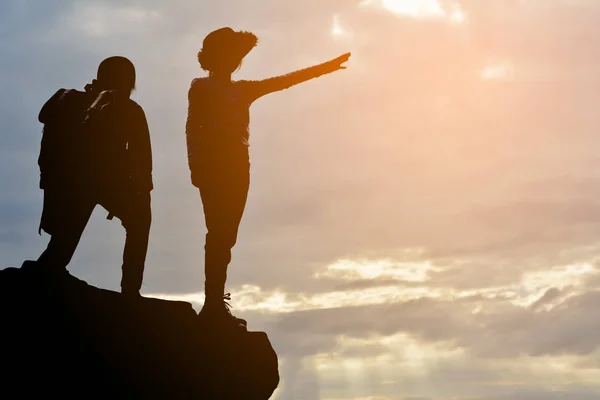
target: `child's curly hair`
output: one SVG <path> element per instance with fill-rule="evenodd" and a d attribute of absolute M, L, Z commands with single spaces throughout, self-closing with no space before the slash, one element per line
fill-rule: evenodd
<path fill-rule="evenodd" d="M 202 69 L 210 72 L 221 71 L 232 72 L 240 67 L 243 59 L 258 43 L 258 37 L 251 32 L 243 31 L 235 31 L 229 27 L 224 27 L 210 33 L 205 37 L 202 48 L 197 55 L 198 61 Z"/>

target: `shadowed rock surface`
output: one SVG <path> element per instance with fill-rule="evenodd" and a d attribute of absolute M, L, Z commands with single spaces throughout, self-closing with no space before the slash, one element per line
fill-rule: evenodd
<path fill-rule="evenodd" d="M 0 271 L 0 361 L 3 393 L 13 393 L 16 399 L 37 396 L 67 398 L 128 398 L 260 400 L 269 399 L 279 382 L 277 356 L 264 332 L 249 332 L 242 328 L 230 331 L 208 329 L 199 324 L 197 314 L 189 303 L 146 298 L 128 300 L 118 293 L 94 287 L 69 275 L 51 275 L 38 269 L 7 268 Z"/>

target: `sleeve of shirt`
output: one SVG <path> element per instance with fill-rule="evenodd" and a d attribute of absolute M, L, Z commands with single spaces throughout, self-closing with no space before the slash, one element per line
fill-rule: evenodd
<path fill-rule="evenodd" d="M 131 136 L 128 142 L 128 150 L 130 155 L 131 167 L 131 176 L 136 189 L 142 191 L 150 191 L 153 189 L 152 174 L 152 155 L 150 135 L 147 120 L 144 111 L 137 103 L 134 108 L 135 115 L 133 119 L 134 125 L 131 131 Z"/>
<path fill-rule="evenodd" d="M 286 74 L 261 80 L 246 81 L 246 91 L 249 102 L 253 102 L 259 98 L 268 94 L 286 89 L 298 84 L 331 72 L 327 67 L 327 63 L 317 65 Z"/>
<path fill-rule="evenodd" d="M 202 95 L 201 90 L 201 84 L 198 79 L 194 79 L 191 84 L 188 94 L 188 111 L 185 130 L 188 161 L 188 165 L 191 171 L 198 156 L 198 141 L 200 136 L 200 132 L 202 124 L 200 117 L 201 97 Z"/>

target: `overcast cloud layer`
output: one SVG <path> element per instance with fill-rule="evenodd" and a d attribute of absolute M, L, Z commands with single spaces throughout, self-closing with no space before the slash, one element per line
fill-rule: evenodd
<path fill-rule="evenodd" d="M 144 107 L 150 124 L 154 156 L 153 224 L 143 292 L 147 295 L 189 300 L 197 310 L 202 306 L 204 223 L 199 195 L 188 178 L 184 130 L 190 79 L 202 75 L 194 57 L 208 31 L 224 26 L 256 32 L 261 44 L 248 56 L 236 78 L 258 79 L 295 70 L 352 51 L 348 69 L 262 99 L 252 107 L 251 138 L 252 177 L 249 199 L 228 276 L 235 314 L 248 319 L 250 330 L 266 330 L 280 356 L 282 380 L 276 400 L 584 400 L 600 398 L 600 201 L 600 134 L 600 52 L 600 2 L 593 0 L 280 0 L 199 2 L 190 0 L 64 1 L 5 0 L 0 7 L 0 265 L 15 266 L 40 255 L 49 237 L 37 234 L 42 199 L 36 164 L 42 129 L 36 118 L 42 103 L 60 87 L 81 88 L 94 77 L 98 62 L 109 55 L 127 55 L 137 66 L 138 80 L 134 98 Z M 71 273 L 97 286 L 118 290 L 124 230 L 97 208 L 69 269 Z"/>

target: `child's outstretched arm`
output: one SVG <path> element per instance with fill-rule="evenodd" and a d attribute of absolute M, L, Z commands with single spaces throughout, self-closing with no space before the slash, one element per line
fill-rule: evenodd
<path fill-rule="evenodd" d="M 350 58 L 350 52 L 324 63 L 313 66 L 287 74 L 258 81 L 254 81 L 248 82 L 250 86 L 250 101 L 253 101 L 261 97 L 270 93 L 286 89 L 293 86 L 311 79 L 346 68 L 343 64 Z"/>

